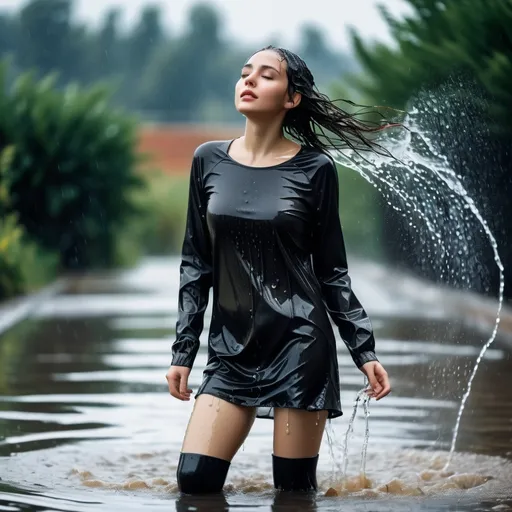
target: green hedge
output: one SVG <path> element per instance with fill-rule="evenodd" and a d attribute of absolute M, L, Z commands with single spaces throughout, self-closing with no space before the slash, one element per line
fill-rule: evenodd
<path fill-rule="evenodd" d="M 9 182 L 9 176 L 7 170 L 11 163 L 14 152 L 12 147 L 0 151 L 0 300 L 17 295 L 38 287 L 53 279 L 57 270 L 58 259 L 56 255 L 42 249 L 28 237 L 16 214 L 7 212 L 10 202 L 8 190 Z"/>
<path fill-rule="evenodd" d="M 26 232 L 43 248 L 58 254 L 61 269 L 84 269 L 113 266 L 119 263 L 120 254 L 116 246 L 117 233 L 137 211 L 129 195 L 143 184 L 134 171 L 139 160 L 136 151 L 136 121 L 122 111 L 113 109 L 109 104 L 109 92 L 106 87 L 99 85 L 84 89 L 73 85 L 58 91 L 53 76 L 37 81 L 30 72 L 23 74 L 8 92 L 5 86 L 6 64 L 0 70 L 0 147 L 8 145 L 15 149 L 7 171 L 9 177 L 10 213 L 16 213 Z"/>

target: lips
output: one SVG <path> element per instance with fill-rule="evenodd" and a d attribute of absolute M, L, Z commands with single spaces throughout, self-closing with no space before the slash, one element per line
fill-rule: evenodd
<path fill-rule="evenodd" d="M 255 93 L 250 90 L 246 90 L 242 92 L 240 96 L 241 98 L 248 97 L 252 98 L 257 99 L 257 97 Z"/>

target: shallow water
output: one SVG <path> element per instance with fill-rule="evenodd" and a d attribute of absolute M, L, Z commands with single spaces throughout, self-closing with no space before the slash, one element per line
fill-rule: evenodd
<path fill-rule="evenodd" d="M 462 420 L 454 458 L 447 471 L 442 470 L 450 444 L 458 407 L 473 365 L 494 321 L 490 314 L 488 325 L 476 322 L 473 312 L 480 299 L 448 292 L 405 276 L 397 277 L 378 265 L 353 262 L 351 268 L 355 289 L 371 315 L 376 330 L 378 355 L 391 377 L 393 392 L 379 403 L 371 401 L 365 479 L 360 473 L 365 421 L 361 406 L 349 441 L 347 478 L 342 480 L 339 469 L 343 467 L 343 442 L 356 395 L 364 384 L 363 376 L 354 366 L 343 343 L 339 341 L 339 358 L 344 416 L 329 423 L 322 447 L 318 475 L 321 488 L 316 497 L 275 495 L 271 479 L 272 420 L 259 419 L 231 466 L 224 498 L 178 498 L 175 480 L 176 461 L 193 402 L 181 403 L 168 395 L 165 373 L 169 363 L 176 308 L 178 278 L 177 261 L 155 259 L 130 272 L 74 281 L 63 294 L 45 301 L 29 319 L 0 336 L 0 510 L 111 510 L 115 505 L 127 510 L 223 510 L 239 508 L 243 510 L 374 510 L 512 510 L 512 399 L 509 391 L 512 368 L 512 335 L 502 329 L 481 363 Z M 191 376 L 191 388 L 197 388 L 206 359 L 205 343 L 208 327 L 204 327 L 202 348 Z M 482 302 L 481 310 L 493 310 Z"/>

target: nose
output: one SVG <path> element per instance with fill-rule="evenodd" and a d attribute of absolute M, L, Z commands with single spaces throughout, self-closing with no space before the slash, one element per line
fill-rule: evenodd
<path fill-rule="evenodd" d="M 246 86 L 255 86 L 255 81 L 253 72 L 246 77 L 244 82 Z"/>

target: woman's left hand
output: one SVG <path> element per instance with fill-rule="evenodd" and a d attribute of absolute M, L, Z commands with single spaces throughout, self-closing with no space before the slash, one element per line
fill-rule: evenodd
<path fill-rule="evenodd" d="M 391 390 L 388 375 L 382 365 L 377 361 L 369 361 L 359 368 L 367 377 L 371 388 L 366 392 L 369 396 L 378 400 L 388 395 Z"/>

